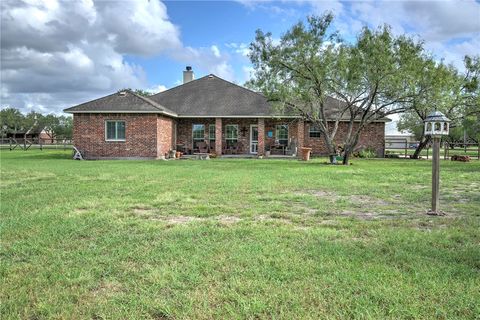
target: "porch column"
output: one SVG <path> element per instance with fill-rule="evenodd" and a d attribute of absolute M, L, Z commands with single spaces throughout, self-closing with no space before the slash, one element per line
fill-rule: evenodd
<path fill-rule="evenodd" d="M 305 122 L 303 119 L 299 119 L 297 123 L 297 138 L 298 142 L 297 149 L 297 156 L 301 157 L 301 151 L 300 149 L 305 146 L 304 140 L 305 138 Z"/>
<path fill-rule="evenodd" d="M 259 118 L 258 121 L 258 147 L 257 154 L 263 156 L 265 153 L 265 122 L 264 118 Z"/>
<path fill-rule="evenodd" d="M 215 121 L 215 151 L 217 156 L 221 156 L 222 152 L 222 118 L 216 118 Z"/>

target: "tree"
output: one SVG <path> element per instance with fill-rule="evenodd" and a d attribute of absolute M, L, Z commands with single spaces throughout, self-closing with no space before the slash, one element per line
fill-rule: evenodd
<path fill-rule="evenodd" d="M 470 133 L 472 137 L 476 135 L 476 123 L 475 119 L 480 111 L 479 79 L 480 73 L 480 61 L 479 57 L 466 57 L 464 58 L 465 72 L 459 72 L 456 68 L 451 65 L 446 65 L 441 62 L 437 63 L 431 58 L 424 61 L 425 68 L 419 73 L 415 87 L 420 89 L 419 94 L 412 100 L 407 112 L 402 115 L 397 126 L 399 130 L 407 130 L 412 132 L 420 142 L 411 158 L 418 158 L 422 150 L 427 146 L 430 141 L 430 136 L 424 136 L 423 129 L 423 123 L 428 114 L 435 109 L 443 112 L 446 116 L 452 120 L 451 127 L 452 126 L 450 139 L 458 139 L 458 137 L 463 136 L 463 129 L 471 128 Z"/>
<path fill-rule="evenodd" d="M 40 113 L 34 112 L 36 111 L 32 111 L 25 115 L 23 123 L 23 128 L 25 132 L 26 133 L 32 130 L 36 130 L 43 129 L 45 125 L 45 117 Z"/>
<path fill-rule="evenodd" d="M 58 121 L 54 127 L 52 128 L 55 133 L 57 138 L 60 137 L 68 138 L 72 137 L 73 125 L 73 120 L 71 116 L 62 116 L 64 115 L 57 117 Z"/>
<path fill-rule="evenodd" d="M 119 92 L 124 91 L 130 91 L 136 94 L 141 96 L 148 97 L 152 95 L 153 95 L 153 93 L 146 90 L 140 89 L 134 89 L 134 90 L 130 88 L 126 88 L 119 90 Z"/>
<path fill-rule="evenodd" d="M 19 110 L 14 108 L 9 107 L 4 109 L 0 110 L 0 127 L 2 138 L 8 133 L 15 133 L 22 129 L 23 124 L 24 120 L 24 116 Z"/>
<path fill-rule="evenodd" d="M 51 114 L 44 116 L 42 123 L 43 129 L 48 135 L 51 139 L 52 140 L 51 142 L 53 143 L 53 140 L 57 137 L 58 131 L 57 133 L 57 128 L 59 124 L 59 118 L 52 114 Z"/>
<path fill-rule="evenodd" d="M 347 131 L 343 140 L 344 146 L 344 164 L 348 164 L 349 159 L 357 144 L 362 130 L 369 124 L 388 115 L 404 111 L 406 104 L 415 93 L 412 89 L 416 69 L 423 53 L 423 46 L 404 36 L 394 37 L 388 25 L 373 31 L 365 27 L 359 34 L 355 43 L 351 44 L 344 43 L 336 32 L 329 31 L 334 17 L 330 13 L 320 17 L 314 16 L 308 17 L 306 25 L 300 21 L 282 36 L 279 43 L 274 43 L 270 33 L 256 32 L 255 42 L 251 44 L 250 58 L 254 67 L 254 77 L 247 85 L 261 90 L 277 107 L 284 111 L 288 110 L 319 127 L 330 155 L 336 152 L 335 139 L 340 122 L 347 122 Z M 339 103 L 335 111 L 327 108 L 327 101 L 334 97 Z"/>

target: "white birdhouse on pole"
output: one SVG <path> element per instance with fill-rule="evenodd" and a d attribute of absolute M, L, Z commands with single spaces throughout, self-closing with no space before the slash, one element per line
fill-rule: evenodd
<path fill-rule="evenodd" d="M 426 136 L 431 136 L 433 141 L 432 181 L 432 209 L 427 213 L 434 215 L 438 215 L 442 214 L 439 209 L 439 166 L 440 142 L 441 136 L 448 135 L 449 133 L 449 126 L 450 120 L 441 112 L 436 110 L 425 118 L 424 123 L 424 132 Z"/>

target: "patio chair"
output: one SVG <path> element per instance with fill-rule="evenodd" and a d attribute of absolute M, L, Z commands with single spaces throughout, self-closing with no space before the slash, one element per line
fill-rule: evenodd
<path fill-rule="evenodd" d="M 198 152 L 201 153 L 207 153 L 209 152 L 209 148 L 207 144 L 208 143 L 202 142 L 198 142 L 197 144 Z"/>
<path fill-rule="evenodd" d="M 286 155 L 295 156 L 296 156 L 297 152 L 297 144 L 296 139 L 291 139 L 288 145 L 285 150 Z"/>
<path fill-rule="evenodd" d="M 232 154 L 238 154 L 242 151 L 243 147 L 243 144 L 240 142 L 236 142 L 238 143 L 233 144 L 232 149 Z"/>

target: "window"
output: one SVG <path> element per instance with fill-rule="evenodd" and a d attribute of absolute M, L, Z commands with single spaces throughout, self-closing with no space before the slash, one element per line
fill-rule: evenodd
<path fill-rule="evenodd" d="M 119 121 L 107 120 L 105 123 L 105 140 L 108 141 L 125 141 L 125 121 Z"/>
<path fill-rule="evenodd" d="M 309 137 L 312 138 L 317 138 L 321 137 L 321 133 L 319 127 L 312 124 L 309 127 Z"/>
<path fill-rule="evenodd" d="M 226 125 L 226 143 L 227 147 L 230 147 L 236 144 L 238 140 L 238 125 Z"/>
<path fill-rule="evenodd" d="M 212 150 L 215 149 L 216 128 L 215 124 L 210 124 L 209 126 L 209 130 L 208 134 L 209 146 Z"/>
<path fill-rule="evenodd" d="M 196 149 L 199 142 L 204 142 L 205 140 L 205 125 L 201 124 L 194 124 L 192 128 L 193 144 L 193 148 Z"/>
<path fill-rule="evenodd" d="M 288 145 L 288 125 L 277 125 L 276 128 L 276 139 L 278 142 L 280 144 L 285 146 Z"/>
<path fill-rule="evenodd" d="M 209 127 L 209 140 L 214 142 L 215 141 L 216 133 L 216 128 L 214 124 L 210 124 Z"/>

